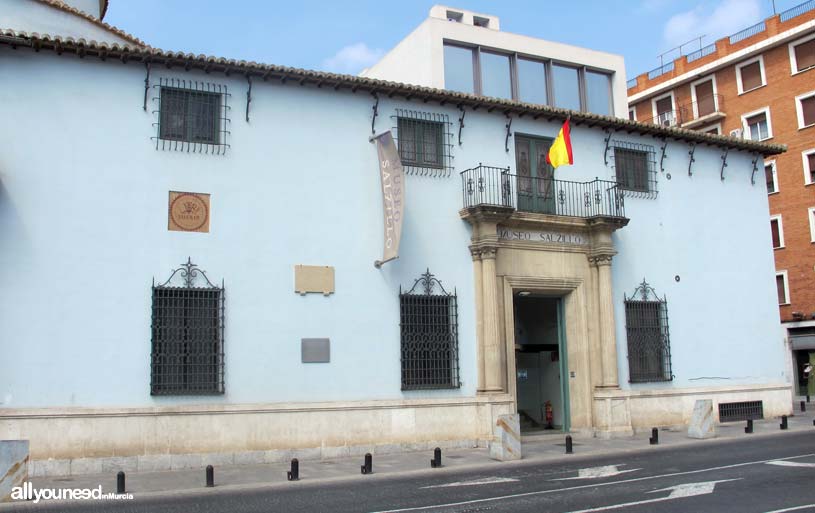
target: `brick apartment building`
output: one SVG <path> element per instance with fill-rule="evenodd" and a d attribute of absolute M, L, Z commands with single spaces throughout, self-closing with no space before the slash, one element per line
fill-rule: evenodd
<path fill-rule="evenodd" d="M 784 335 L 790 348 L 789 376 L 797 393 L 805 394 L 805 386 L 801 371 L 807 361 L 815 361 L 815 199 L 815 1 L 810 0 L 663 65 L 628 81 L 629 118 L 639 121 L 686 128 L 727 136 L 787 144 L 788 151 L 765 161 L 764 167 L 775 256 L 778 299 Z M 756 180 L 761 180 L 761 163 L 757 163 Z"/>

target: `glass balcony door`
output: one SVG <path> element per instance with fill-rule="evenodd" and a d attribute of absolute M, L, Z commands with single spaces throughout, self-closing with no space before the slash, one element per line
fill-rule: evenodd
<path fill-rule="evenodd" d="M 521 211 L 550 214 L 556 214 L 554 170 L 546 161 L 546 156 L 553 140 L 520 136 L 516 134 L 515 139 L 517 182 L 517 200 L 518 210 Z"/>

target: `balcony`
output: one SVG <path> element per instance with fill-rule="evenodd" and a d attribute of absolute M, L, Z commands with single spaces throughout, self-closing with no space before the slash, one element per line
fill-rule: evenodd
<path fill-rule="evenodd" d="M 724 99 L 723 95 L 717 94 L 713 94 L 677 107 L 676 109 L 663 112 L 653 118 L 652 122 L 658 125 L 668 127 L 678 127 L 694 129 L 715 123 L 726 117 L 724 110 Z"/>
<path fill-rule="evenodd" d="M 576 182 L 510 174 L 510 169 L 480 165 L 461 172 L 462 182 L 463 202 L 465 210 L 481 207 L 508 212 L 518 212 L 580 218 L 625 218 L 623 192 L 615 182 L 596 179 L 589 182 Z"/>

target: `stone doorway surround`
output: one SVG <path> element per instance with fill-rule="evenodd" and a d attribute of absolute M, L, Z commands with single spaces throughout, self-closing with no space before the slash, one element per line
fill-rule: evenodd
<path fill-rule="evenodd" d="M 517 409 L 517 394 L 514 376 L 516 371 L 514 333 L 513 295 L 520 291 L 562 297 L 568 375 L 561 377 L 568 382 L 572 431 L 603 436 L 632 434 L 630 415 L 617 413 L 628 411 L 625 404 L 617 404 L 619 392 L 615 323 L 612 299 L 611 264 L 615 251 L 612 240 L 612 232 L 627 225 L 629 219 L 616 217 L 599 217 L 582 218 L 519 212 L 510 207 L 481 205 L 462 209 L 459 213 L 473 228 L 470 249 L 473 261 L 477 317 L 478 392 L 483 395 L 508 394 L 514 402 L 513 411 Z"/>

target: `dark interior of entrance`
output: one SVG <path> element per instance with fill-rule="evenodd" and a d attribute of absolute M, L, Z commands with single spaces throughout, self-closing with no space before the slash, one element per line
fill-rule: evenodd
<path fill-rule="evenodd" d="M 559 298 L 516 295 L 514 299 L 517 396 L 522 431 L 549 430 L 562 430 L 564 423 L 564 410 L 562 389 L 560 337 L 558 307 Z"/>

